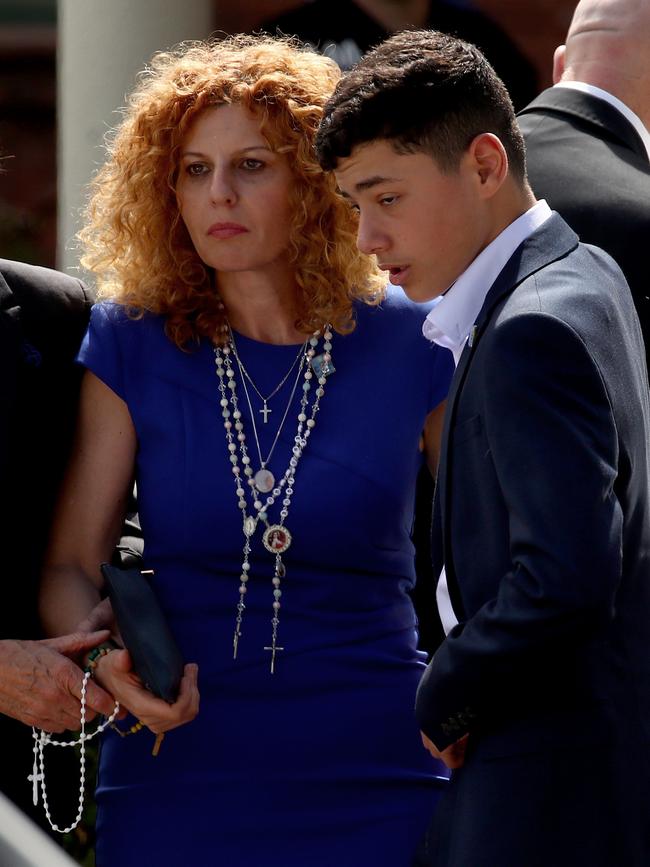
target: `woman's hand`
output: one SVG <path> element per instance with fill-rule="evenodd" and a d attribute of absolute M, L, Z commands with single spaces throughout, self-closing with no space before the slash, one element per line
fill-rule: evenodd
<path fill-rule="evenodd" d="M 120 702 L 121 707 L 128 709 L 131 714 L 156 734 L 162 733 L 192 721 L 199 712 L 198 667 L 195 663 L 186 663 L 177 700 L 171 705 L 154 695 L 144 687 L 140 679 L 133 670 L 130 656 L 127 650 L 114 650 L 100 658 L 95 669 L 95 679 Z"/>

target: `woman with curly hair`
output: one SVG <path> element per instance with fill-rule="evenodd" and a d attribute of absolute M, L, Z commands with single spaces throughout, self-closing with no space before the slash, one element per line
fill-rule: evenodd
<path fill-rule="evenodd" d="M 153 57 L 110 143 L 108 160 L 93 182 L 82 262 L 97 275 L 100 297 L 79 357 L 86 367 L 77 448 L 62 493 L 44 577 L 42 612 L 51 632 L 63 632 L 86 616 L 102 594 L 98 563 L 107 560 L 120 528 L 128 491 L 136 478 L 147 566 L 155 571 L 153 583 L 188 665 L 177 702 L 171 707 L 142 689 L 123 650 L 96 659 L 95 678 L 153 733 L 176 728 L 154 759 L 147 736 L 122 738 L 107 730 L 99 767 L 97 865 L 216 865 L 246 867 L 407 867 L 424 831 L 444 773 L 423 749 L 411 709 L 424 662 L 416 649 L 416 621 L 409 593 L 415 580 L 411 535 L 415 478 L 425 456 L 434 466 L 441 416 L 452 367 L 447 351 L 431 347 L 420 333 L 428 308 L 410 303 L 398 289 L 386 291 L 375 262 L 355 249 L 356 216 L 317 163 L 311 148 L 323 107 L 339 76 L 335 63 L 288 40 L 237 36 L 226 41 L 192 44 Z M 198 714 L 197 664 L 200 671 L 201 708 Z"/>

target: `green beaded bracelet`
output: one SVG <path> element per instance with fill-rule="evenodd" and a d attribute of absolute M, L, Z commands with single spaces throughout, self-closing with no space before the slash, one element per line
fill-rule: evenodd
<path fill-rule="evenodd" d="M 102 643 L 93 649 L 88 655 L 87 663 L 84 669 L 84 673 L 89 673 L 92 678 L 94 675 L 94 671 L 101 657 L 105 656 L 113 650 L 118 649 L 118 645 L 112 641 L 108 641 Z"/>

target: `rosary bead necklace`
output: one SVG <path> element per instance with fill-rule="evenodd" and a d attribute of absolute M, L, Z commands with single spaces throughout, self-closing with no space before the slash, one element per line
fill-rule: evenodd
<path fill-rule="evenodd" d="M 263 649 L 271 653 L 271 673 L 275 672 L 276 653 L 285 649 L 278 644 L 279 616 L 282 596 L 281 583 L 287 572 L 281 555 L 291 546 L 292 536 L 285 524 L 294 492 L 295 476 L 299 462 L 315 424 L 328 376 L 335 371 L 330 354 L 332 335 L 330 325 L 323 328 L 323 353 L 316 355 L 322 331 L 315 332 L 301 348 L 296 360 L 301 359 L 293 389 L 271 449 L 263 461 L 245 378 L 230 327 L 227 323 L 224 327 L 226 345 L 214 347 L 215 363 L 226 442 L 234 480 L 238 507 L 241 511 L 243 536 L 242 563 L 233 639 L 233 658 L 237 658 L 238 647 L 241 637 L 250 570 L 251 540 L 260 525 L 264 526 L 262 541 L 264 548 L 274 556 L 271 643 Z M 267 466 L 291 406 L 303 370 L 302 392 L 297 420 L 297 429 L 288 466 L 278 482 Z M 261 468 L 256 473 L 251 465 L 238 398 L 233 357 L 239 369 L 249 409 Z M 284 493 L 278 523 L 269 523 L 269 511 Z M 310 406 L 310 394 L 314 377 L 318 381 Z M 296 361 L 280 385 L 285 383 Z M 253 502 L 251 510 L 247 497 Z"/>
<path fill-rule="evenodd" d="M 85 787 L 86 743 L 113 723 L 121 706 L 116 702 L 112 713 L 92 734 L 86 734 L 86 699 L 87 685 L 92 673 L 86 670 L 82 682 L 80 700 L 80 732 L 78 740 L 68 741 L 61 741 L 53 739 L 49 733 L 32 727 L 32 734 L 34 741 L 34 757 L 32 774 L 27 778 L 33 784 L 33 804 L 37 806 L 39 793 L 39 785 L 46 817 L 52 829 L 60 833 L 68 833 L 76 828 L 82 818 L 84 805 Z M 80 747 L 80 776 L 78 806 L 77 814 L 72 824 L 65 828 L 61 828 L 53 821 L 50 813 L 45 781 L 45 772 L 44 749 L 48 744 L 58 747 Z"/>

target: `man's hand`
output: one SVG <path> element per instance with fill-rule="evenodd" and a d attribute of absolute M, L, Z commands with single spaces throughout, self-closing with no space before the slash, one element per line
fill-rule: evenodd
<path fill-rule="evenodd" d="M 422 742 L 424 746 L 434 758 L 442 760 L 449 769 L 455 769 L 463 767 L 469 734 L 467 734 L 440 752 L 430 739 L 421 731 Z"/>
<path fill-rule="evenodd" d="M 67 729 L 78 730 L 80 726 L 80 700 L 83 672 L 69 657 L 79 656 L 107 639 L 108 630 L 84 634 L 78 633 L 40 641 L 0 640 L 0 712 L 33 726 L 52 732 L 61 732 Z M 87 704 L 86 719 L 90 720 L 98 713 L 109 715 L 113 710 L 114 702 L 111 696 L 90 679 L 87 688 L 86 700 Z"/>

